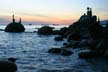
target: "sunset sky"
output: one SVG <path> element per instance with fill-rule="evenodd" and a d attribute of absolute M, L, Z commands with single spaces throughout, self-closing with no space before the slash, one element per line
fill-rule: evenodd
<path fill-rule="evenodd" d="M 88 6 L 92 8 L 93 10 L 93 14 L 99 16 L 101 20 L 105 20 L 108 19 L 108 0 L 0 0 L 0 24 L 9 24 L 7 23 L 11 22 L 11 18 L 12 14 L 16 14 L 15 15 L 17 22 L 20 17 L 21 17 L 23 21 L 24 24 L 30 24 L 28 23 L 37 24 L 42 24 L 40 23 L 45 24 L 43 23 L 48 24 L 46 23 L 51 24 L 55 23 L 58 24 L 70 24 L 79 19 L 80 16 L 86 12 L 86 7 Z"/>

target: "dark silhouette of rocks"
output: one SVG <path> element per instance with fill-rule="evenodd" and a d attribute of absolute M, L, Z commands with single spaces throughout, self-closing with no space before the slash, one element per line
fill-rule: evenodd
<path fill-rule="evenodd" d="M 88 7 L 87 8 L 87 13 L 86 14 L 84 13 L 85 14 L 81 16 L 79 20 L 68 27 L 68 31 L 64 34 L 64 37 L 67 37 L 69 34 L 74 32 L 75 33 L 79 34 L 81 37 L 86 38 L 90 38 L 90 35 L 88 27 L 89 29 L 89 25 L 90 27 L 92 23 L 96 23 L 97 21 L 97 16 L 96 15 L 92 15 L 92 9 Z"/>
<path fill-rule="evenodd" d="M 16 59 L 11 57 L 7 59 L 12 62 L 16 62 Z"/>
<path fill-rule="evenodd" d="M 64 27 L 60 29 L 60 31 L 59 35 L 64 35 L 68 30 L 68 28 L 66 27 Z"/>
<path fill-rule="evenodd" d="M 4 31 L 4 29 L 0 29 L 0 31 Z"/>
<path fill-rule="evenodd" d="M 88 28 L 90 35 L 93 39 L 98 39 L 103 38 L 103 28 L 98 22 L 94 22 L 90 24 Z"/>
<path fill-rule="evenodd" d="M 80 39 L 80 35 L 77 33 L 73 33 L 75 32 L 68 34 L 67 39 L 68 37 L 68 42 L 72 40 L 76 40 L 76 41 Z"/>
<path fill-rule="evenodd" d="M 60 48 L 51 48 L 53 49 L 49 49 L 48 52 L 49 53 L 53 53 L 58 54 L 62 51 L 61 50 Z"/>
<path fill-rule="evenodd" d="M 68 30 L 68 28 L 66 27 L 64 27 L 59 30 L 53 30 L 53 34 L 56 35 L 62 35 L 63 36 Z"/>
<path fill-rule="evenodd" d="M 12 19 L 13 22 L 7 25 L 6 29 L 5 27 L 5 32 L 24 32 L 25 30 L 24 26 L 21 24 L 21 17 L 19 22 L 15 22 L 14 15 L 13 16 L 13 21 Z"/>
<path fill-rule="evenodd" d="M 97 45 L 96 44 L 96 48 L 95 46 L 97 52 L 104 56 L 108 56 L 108 52 L 107 54 L 108 50 L 108 39 L 101 39 Z"/>
<path fill-rule="evenodd" d="M 53 34 L 53 28 L 49 26 L 44 26 L 40 28 L 37 33 L 40 34 L 45 35 L 49 35 Z"/>
<path fill-rule="evenodd" d="M 105 28 L 103 28 L 100 24 L 100 22 L 99 17 L 97 20 L 97 16 L 92 14 L 92 8 L 87 7 L 87 13 L 83 13 L 85 14 L 81 16 L 80 19 L 71 25 L 66 29 L 64 30 L 62 36 L 66 38 L 68 38 L 69 42 L 71 40 L 76 40 L 80 38 L 93 38 L 94 39 L 107 38 L 108 36 L 107 31 L 108 33 L 107 29 L 107 25 L 105 30 Z"/>
<path fill-rule="evenodd" d="M 16 72 L 17 70 L 17 66 L 14 62 L 16 61 L 13 62 L 13 58 L 9 58 L 9 60 L 7 61 L 5 61 L 1 60 L 0 63 L 0 71 L 3 72 Z M 12 60 L 10 60 L 10 59 L 11 59 Z"/>
<path fill-rule="evenodd" d="M 108 24 L 107 22 L 105 29 L 103 31 L 104 38 L 106 38 L 107 40 L 108 36 Z"/>
<path fill-rule="evenodd" d="M 53 35 L 60 35 L 60 30 L 53 30 Z"/>
<path fill-rule="evenodd" d="M 89 58 L 104 57 L 108 57 L 108 43 L 107 45 L 108 41 L 108 25 L 107 23 L 106 27 L 101 26 L 100 21 L 99 17 L 98 19 L 97 16 L 92 14 L 92 8 L 88 7 L 87 8 L 87 12 L 82 15 L 79 19 L 79 20 L 74 23 L 67 28 L 63 28 L 58 31 L 56 33 L 58 32 L 59 36 L 60 35 L 62 36 L 60 37 L 67 38 L 68 43 L 64 44 L 63 48 L 83 48 L 83 50 L 86 46 L 86 50 L 87 49 L 91 51 L 79 52 L 78 55 L 80 58 Z M 60 33 L 61 31 L 61 34 Z"/>

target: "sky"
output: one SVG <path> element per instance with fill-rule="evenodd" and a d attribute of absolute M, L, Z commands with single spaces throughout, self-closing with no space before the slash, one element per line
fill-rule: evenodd
<path fill-rule="evenodd" d="M 92 8 L 93 12 L 93 15 L 97 15 L 102 20 L 108 20 L 108 0 L 0 0 L 0 24 L 9 24 L 7 23 L 11 22 L 12 17 L 11 17 L 14 13 L 16 21 L 18 21 L 20 17 L 22 18 L 22 22 L 25 24 L 71 24 L 79 19 L 81 15 L 84 15 L 82 14 L 86 13 L 86 9 L 88 6 Z"/>

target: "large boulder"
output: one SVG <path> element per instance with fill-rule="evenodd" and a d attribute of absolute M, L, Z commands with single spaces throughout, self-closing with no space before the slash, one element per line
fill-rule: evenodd
<path fill-rule="evenodd" d="M 24 32 L 25 30 L 24 26 L 22 24 L 18 23 L 10 23 L 10 25 L 9 23 L 5 29 L 5 32 Z"/>
<path fill-rule="evenodd" d="M 37 33 L 40 34 L 45 35 L 49 35 L 53 34 L 53 30 L 52 27 L 46 26 L 44 26 L 40 28 Z"/>
<path fill-rule="evenodd" d="M 66 27 L 64 27 L 60 29 L 60 35 L 64 35 L 68 30 L 68 28 Z"/>
<path fill-rule="evenodd" d="M 53 30 L 53 35 L 60 35 L 60 31 L 58 30 Z"/>
<path fill-rule="evenodd" d="M 5 61 L 6 60 L 0 60 L 0 72 L 16 72 L 17 70 L 17 66 L 14 62 L 16 61 L 11 58 L 9 58 L 9 59 Z"/>

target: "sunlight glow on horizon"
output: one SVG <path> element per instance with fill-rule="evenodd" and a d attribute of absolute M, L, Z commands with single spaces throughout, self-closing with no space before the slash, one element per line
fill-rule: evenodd
<path fill-rule="evenodd" d="M 48 23 L 55 24 L 53 23 L 62 24 L 73 24 L 71 23 L 79 19 L 81 15 L 83 15 L 86 11 L 86 7 L 89 6 L 93 8 L 93 15 L 95 15 L 99 16 L 101 20 L 105 20 L 108 19 L 108 13 L 107 15 L 108 10 L 107 6 L 108 0 L 43 0 L 45 1 L 41 0 L 0 0 L 0 23 L 9 23 L 7 22 L 11 21 L 11 15 L 14 14 L 15 14 L 17 21 L 20 16 L 22 18 L 24 22 L 37 22 Z"/>

